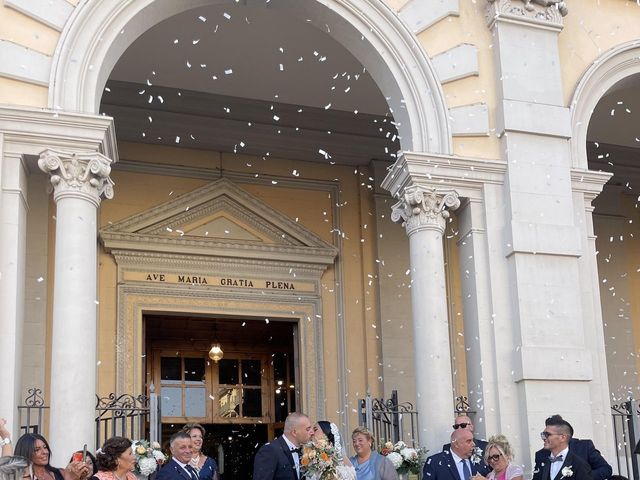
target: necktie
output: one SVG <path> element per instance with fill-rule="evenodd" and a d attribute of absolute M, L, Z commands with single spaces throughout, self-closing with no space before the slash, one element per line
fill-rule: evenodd
<path fill-rule="evenodd" d="M 563 460 L 563 455 L 559 455 L 555 457 L 551 457 L 550 455 L 549 459 L 550 463 L 558 462 Z"/>
<path fill-rule="evenodd" d="M 471 473 L 468 465 L 467 464 L 466 460 L 461 460 L 461 461 L 463 465 L 463 469 L 464 479 L 462 480 L 469 480 L 471 476 Z"/>
<path fill-rule="evenodd" d="M 186 465 L 186 469 L 189 473 L 192 480 L 199 480 L 198 474 L 196 472 L 194 468 L 190 465 Z"/>
<path fill-rule="evenodd" d="M 291 449 L 292 454 L 294 454 L 294 453 L 298 455 L 298 457 L 300 457 L 302 453 L 302 448 L 301 447 L 297 448 Z"/>

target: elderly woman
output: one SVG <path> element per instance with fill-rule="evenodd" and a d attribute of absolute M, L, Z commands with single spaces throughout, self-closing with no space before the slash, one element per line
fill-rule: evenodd
<path fill-rule="evenodd" d="M 86 478 L 90 468 L 83 462 L 72 462 L 65 468 L 56 468 L 50 465 L 51 450 L 47 441 L 43 436 L 33 433 L 26 433 L 19 438 L 15 445 L 14 454 L 25 458 L 31 461 L 32 467 L 33 480 L 78 480 Z"/>
<path fill-rule="evenodd" d="M 132 443 L 129 439 L 122 437 L 112 437 L 106 441 L 97 454 L 98 472 L 90 479 L 95 480 L 137 480 L 133 471 L 136 462 L 136 458 L 132 450 Z"/>
<path fill-rule="evenodd" d="M 487 480 L 523 480 L 523 469 L 519 466 L 511 463 L 513 460 L 513 450 L 507 439 L 504 435 L 499 434 L 489 438 L 484 455 L 485 462 L 493 469 L 487 476 Z M 480 480 L 485 477 L 477 475 L 475 479 Z"/>
<path fill-rule="evenodd" d="M 398 480 L 398 475 L 391 461 L 374 450 L 374 443 L 372 434 L 366 427 L 357 427 L 352 434 L 352 444 L 356 454 L 350 460 L 355 469 L 357 480 Z"/>
<path fill-rule="evenodd" d="M 26 480 L 31 478 L 30 471 L 29 472 L 30 462 L 26 458 L 18 456 L 4 456 L 0 458 L 0 480 L 19 480 L 24 479 Z"/>
<path fill-rule="evenodd" d="M 190 464 L 195 470 L 200 480 L 218 480 L 218 466 L 214 459 L 203 454 L 202 451 L 203 441 L 206 433 L 204 427 L 199 424 L 187 424 L 182 430 L 191 436 L 192 444 L 192 457 Z"/>

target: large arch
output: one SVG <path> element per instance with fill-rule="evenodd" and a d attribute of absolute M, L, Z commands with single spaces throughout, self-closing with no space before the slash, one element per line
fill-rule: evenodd
<path fill-rule="evenodd" d="M 355 56 L 368 70 L 387 100 L 394 116 L 400 136 L 401 149 L 407 151 L 452 154 L 452 141 L 444 95 L 434 69 L 424 50 L 408 27 L 382 0 L 280 0 L 270 3 L 270 8 L 285 9 L 303 19 L 311 18 L 327 26 L 327 32 Z M 154 25 L 178 13 L 205 5 L 230 3 L 234 0 L 138 0 L 105 2 L 100 0 L 85 0 L 78 5 L 63 31 L 53 57 L 49 88 L 49 107 L 55 110 L 88 113 L 98 113 L 101 96 L 109 74 L 122 54 L 136 38 Z"/>
<path fill-rule="evenodd" d="M 607 92 L 619 82 L 632 75 L 640 73 L 640 40 L 635 40 L 617 46 L 609 50 L 593 62 L 590 67 L 581 78 L 575 90 L 571 103 L 571 121 L 572 133 L 571 146 L 572 164 L 573 168 L 588 169 L 587 148 L 587 133 L 592 114 L 598 103 Z"/>

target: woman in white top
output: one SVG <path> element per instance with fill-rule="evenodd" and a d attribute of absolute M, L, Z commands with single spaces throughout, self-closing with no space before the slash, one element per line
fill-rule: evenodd
<path fill-rule="evenodd" d="M 485 461 L 493 470 L 487 475 L 486 480 L 523 480 L 523 469 L 519 466 L 512 463 L 513 459 L 513 451 L 506 437 L 501 434 L 490 437 L 485 451 L 484 456 Z M 477 475 L 475 480 L 480 480 L 485 477 Z"/>

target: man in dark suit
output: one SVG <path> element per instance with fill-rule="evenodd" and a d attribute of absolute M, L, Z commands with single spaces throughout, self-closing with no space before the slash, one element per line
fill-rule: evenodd
<path fill-rule="evenodd" d="M 454 431 L 458 429 L 466 429 L 474 433 L 474 425 L 470 418 L 466 415 L 460 415 L 455 418 L 453 426 Z M 474 438 L 474 442 L 477 448 L 481 449 L 481 455 L 484 455 L 485 450 L 488 442 L 482 439 L 478 439 Z M 449 450 L 451 443 L 443 444 L 443 450 Z"/>
<path fill-rule="evenodd" d="M 264 445 L 258 450 L 254 461 L 253 480 L 297 480 L 301 479 L 300 464 L 301 446 L 310 441 L 312 434 L 312 426 L 307 415 L 300 413 L 290 413 L 285 421 L 284 434 L 271 442 Z"/>
<path fill-rule="evenodd" d="M 198 475 L 190 464 L 192 457 L 192 443 L 191 438 L 188 433 L 181 431 L 172 435 L 170 439 L 170 449 L 172 456 L 171 460 L 164 465 L 162 469 L 157 473 L 156 480 L 198 480 Z"/>
<path fill-rule="evenodd" d="M 569 450 L 573 453 L 587 462 L 591 468 L 591 474 L 592 480 L 604 480 L 608 478 L 612 475 L 612 468 L 595 447 L 591 439 L 581 439 L 573 438 L 573 429 L 571 425 L 559 415 L 554 415 L 545 421 L 546 426 L 554 423 L 565 422 L 570 432 L 571 436 L 569 443 Z M 535 463 L 534 472 L 542 469 L 543 462 L 549 458 L 549 451 L 543 448 L 535 453 Z"/>
<path fill-rule="evenodd" d="M 475 445 L 471 430 L 464 428 L 457 428 L 451 435 L 451 439 L 450 448 L 429 457 L 426 462 L 423 468 L 423 480 L 470 480 L 472 476 L 478 474 L 485 475 L 489 470 L 483 459 L 474 455 Z"/>
<path fill-rule="evenodd" d="M 591 480 L 591 468 L 587 462 L 581 458 L 570 449 L 569 445 L 572 435 L 572 429 L 570 425 L 558 415 L 548 418 L 546 424 L 545 429 L 541 433 L 541 437 L 544 443 L 544 449 L 549 452 L 548 457 L 541 462 L 541 464 L 534 469 L 533 480 L 561 480 L 570 477 L 570 480 Z"/>

